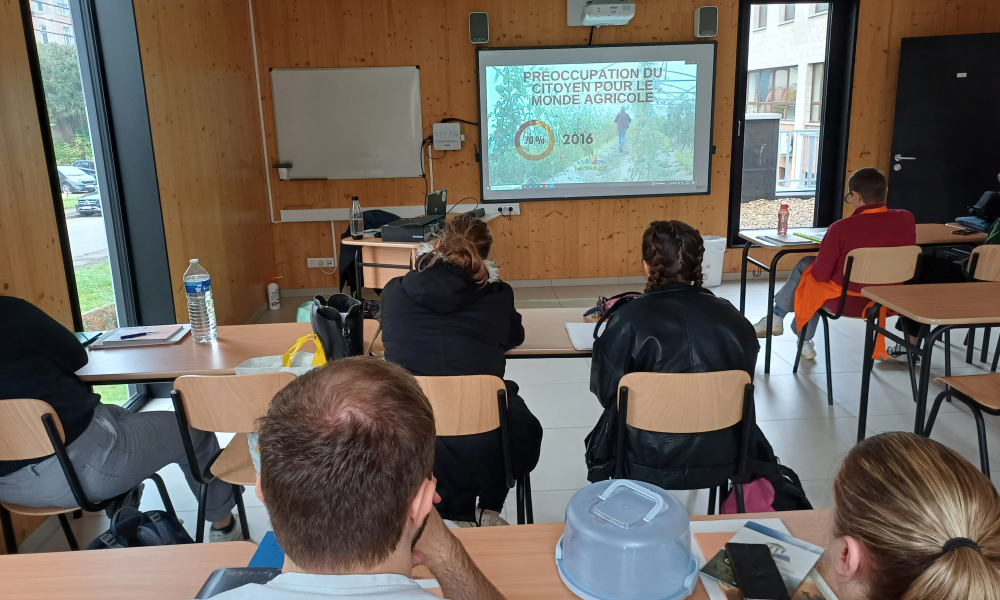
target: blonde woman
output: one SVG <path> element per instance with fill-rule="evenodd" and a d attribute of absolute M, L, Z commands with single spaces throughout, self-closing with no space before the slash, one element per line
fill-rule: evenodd
<path fill-rule="evenodd" d="M 847 456 L 834 483 L 835 506 L 833 528 L 835 539 L 829 548 L 839 579 L 842 600 L 975 600 L 1000 598 L 1000 497 L 989 479 L 956 452 L 930 439 L 908 433 L 894 432 L 871 437 L 857 445 Z"/>

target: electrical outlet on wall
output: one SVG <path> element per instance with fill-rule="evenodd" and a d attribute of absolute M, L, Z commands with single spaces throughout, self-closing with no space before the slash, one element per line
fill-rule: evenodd
<path fill-rule="evenodd" d="M 503 216 L 520 215 L 520 204 L 516 202 L 512 202 L 508 203 L 496 203 L 484 204 L 482 205 L 486 214 L 499 214 Z"/>
<path fill-rule="evenodd" d="M 307 258 L 307 268 L 336 268 L 336 258 Z"/>

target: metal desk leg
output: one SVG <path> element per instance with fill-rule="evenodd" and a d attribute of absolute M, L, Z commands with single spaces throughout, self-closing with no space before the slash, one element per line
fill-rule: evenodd
<path fill-rule="evenodd" d="M 767 312 L 766 319 L 765 368 L 764 370 L 765 374 L 769 374 L 770 370 L 772 343 L 772 331 L 774 315 L 773 309 L 776 280 L 777 265 L 779 260 L 784 256 L 785 252 L 777 252 L 770 263 L 769 278 L 768 297 L 766 308 Z"/>
<path fill-rule="evenodd" d="M 874 364 L 873 354 L 876 340 L 878 333 L 875 329 L 881 305 L 876 302 L 870 311 L 867 321 L 865 336 L 864 357 L 862 375 L 859 415 L 859 426 L 857 438 L 858 442 L 864 441 L 866 434 L 866 425 L 871 375 Z"/>
<path fill-rule="evenodd" d="M 363 268 L 361 264 L 363 253 L 362 254 L 363 247 L 357 245 L 355 248 L 355 264 L 354 262 L 355 271 L 354 275 L 355 283 L 354 287 L 356 295 L 356 299 L 360 300 L 363 298 L 362 285 L 362 278 Z"/>
<path fill-rule="evenodd" d="M 739 308 L 741 313 L 745 315 L 746 287 L 747 287 L 747 264 L 748 254 L 752 244 L 749 240 L 744 246 L 742 254 L 740 304 Z"/>
<path fill-rule="evenodd" d="M 937 340 L 942 334 L 950 329 L 950 326 L 941 326 L 929 332 L 923 341 L 924 345 L 921 360 L 917 403 L 915 419 L 914 432 L 923 436 L 925 419 L 927 397 L 929 392 L 930 375 L 932 370 L 931 363 L 934 346 Z"/>

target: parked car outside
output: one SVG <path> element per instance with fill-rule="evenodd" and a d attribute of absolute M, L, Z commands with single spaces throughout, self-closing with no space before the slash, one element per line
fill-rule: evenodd
<path fill-rule="evenodd" d="M 83 216 L 92 215 L 97 216 L 102 214 L 101 196 L 99 192 L 92 192 L 81 197 L 77 200 L 76 207 L 77 213 Z"/>
<path fill-rule="evenodd" d="M 95 177 L 74 166 L 56 166 L 59 174 L 60 188 L 64 196 L 74 193 L 90 192 L 95 190 L 97 182 Z"/>
<path fill-rule="evenodd" d="M 80 169 L 89 175 L 96 176 L 96 168 L 95 164 L 93 160 L 77 160 L 72 165 Z"/>

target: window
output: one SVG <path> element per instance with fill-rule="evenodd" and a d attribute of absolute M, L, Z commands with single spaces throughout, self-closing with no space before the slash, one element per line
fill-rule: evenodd
<path fill-rule="evenodd" d="M 795 15 L 795 4 L 784 4 L 781 8 L 781 23 L 786 23 L 794 21 Z"/>
<path fill-rule="evenodd" d="M 817 63 L 810 66 L 811 74 L 810 108 L 809 119 L 809 123 L 820 123 L 822 114 L 823 87 L 825 63 Z"/>
<path fill-rule="evenodd" d="M 767 24 L 767 19 L 768 5 L 759 5 L 761 6 L 754 7 L 756 12 L 754 19 L 754 29 L 762 29 L 766 28 Z"/>
<path fill-rule="evenodd" d="M 44 12 L 44 6 L 43 2 L 37 0 L 34 4 L 36 12 L 40 12 L 38 13 Z"/>
<path fill-rule="evenodd" d="M 775 113 L 780 114 L 782 120 L 794 120 L 795 114 L 796 91 L 798 78 L 798 67 L 793 66 L 771 69 L 764 69 L 748 72 L 747 105 L 746 113 Z"/>
<path fill-rule="evenodd" d="M 63 34 L 65 38 L 65 44 L 69 45 L 73 45 L 73 37 L 71 29 L 69 26 L 63 26 L 62 31 L 63 29 Z"/>
<path fill-rule="evenodd" d="M 41 25 L 40 28 L 41 36 L 41 40 L 43 44 L 48 44 L 49 42 L 47 30 L 47 28 L 45 25 Z"/>
<path fill-rule="evenodd" d="M 69 7 L 68 0 L 58 0 L 58 6 L 57 11 L 59 15 L 65 16 L 69 15 Z"/>
<path fill-rule="evenodd" d="M 829 9 L 829 3 L 813 3 L 812 8 L 812 15 L 816 15 L 823 14 L 827 13 Z"/>

